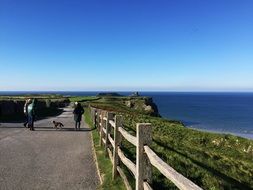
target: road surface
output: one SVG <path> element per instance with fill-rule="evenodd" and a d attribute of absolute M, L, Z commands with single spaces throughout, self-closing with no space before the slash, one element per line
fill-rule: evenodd
<path fill-rule="evenodd" d="M 52 190 L 56 189 L 63 190 L 77 190 L 82 189 L 93 190 L 98 188 L 99 180 L 93 155 L 90 131 L 88 127 L 83 123 L 80 131 L 74 131 L 74 124 L 71 108 L 65 108 L 63 113 L 56 117 L 42 120 L 35 122 L 35 131 L 31 131 L 24 127 L 19 123 L 0 123 L 0 190 L 10 190 L 14 189 L 27 190 L 33 189 L 44 190 Z M 61 121 L 66 126 L 61 130 L 54 130 L 52 120 Z"/>

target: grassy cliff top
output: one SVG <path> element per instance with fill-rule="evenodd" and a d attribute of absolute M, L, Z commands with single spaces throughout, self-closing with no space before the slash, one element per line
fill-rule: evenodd
<path fill-rule="evenodd" d="M 26 94 L 24 95 L 4 95 L 0 96 L 0 100 L 24 100 L 30 98 L 46 99 L 58 99 L 65 98 L 64 96 L 55 94 Z"/>
<path fill-rule="evenodd" d="M 158 155 L 176 170 L 200 186 L 204 189 L 220 190 L 221 189 L 253 189 L 253 183 L 252 179 L 253 173 L 253 141 L 245 138 L 224 134 L 217 134 L 200 131 L 184 127 L 181 122 L 152 116 L 140 107 L 132 107 L 128 105 L 130 99 L 136 105 L 144 103 L 147 97 L 102 97 L 89 100 L 86 96 L 83 105 L 90 105 L 97 108 L 104 109 L 123 115 L 124 119 L 124 128 L 135 136 L 136 127 L 136 123 L 152 123 L 153 140 L 152 147 Z M 175 189 L 175 187 L 157 171 L 154 168 L 154 176 L 153 185 L 154 189 Z M 124 140 L 123 146 L 129 158 L 135 163 L 135 148 Z"/>

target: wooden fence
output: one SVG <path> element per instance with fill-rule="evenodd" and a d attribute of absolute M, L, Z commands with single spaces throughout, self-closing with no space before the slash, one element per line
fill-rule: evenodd
<path fill-rule="evenodd" d="M 120 160 L 130 171 L 133 175 L 136 181 L 136 190 L 152 190 L 151 183 L 152 185 L 152 165 L 156 168 L 168 179 L 176 185 L 179 189 L 184 190 L 200 190 L 202 189 L 179 173 L 171 167 L 160 158 L 156 154 L 150 147 L 152 140 L 152 132 L 150 123 L 138 123 L 136 127 L 136 137 L 130 134 L 124 129 L 123 125 L 122 116 L 103 110 L 91 107 L 91 112 L 93 123 L 97 128 L 100 135 L 100 146 L 104 146 L 106 156 L 109 156 L 113 166 L 112 171 L 113 179 L 115 179 L 118 174 L 121 176 L 127 189 L 130 190 L 132 189 L 129 183 L 127 178 L 119 164 Z M 136 164 L 126 157 L 123 152 L 120 145 L 123 139 L 125 139 L 136 147 Z M 113 137 L 110 135 L 113 134 Z"/>

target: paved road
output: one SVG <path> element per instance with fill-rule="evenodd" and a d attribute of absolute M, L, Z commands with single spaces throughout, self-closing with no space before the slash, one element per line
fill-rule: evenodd
<path fill-rule="evenodd" d="M 99 180 L 92 152 L 91 138 L 89 128 L 84 124 L 82 124 L 82 131 L 74 131 L 74 124 L 72 114 L 72 110 L 69 108 L 65 108 L 64 112 L 56 118 L 51 118 L 38 121 L 35 124 L 35 131 L 30 131 L 18 123 L 10 124 L 0 123 L 0 190 L 10 190 L 14 189 L 27 190 L 33 189 L 45 190 L 58 189 L 63 190 L 71 189 L 75 190 L 84 189 L 91 190 L 96 189 L 99 184 Z M 52 123 L 53 120 L 60 121 L 66 126 L 61 130 L 56 130 L 52 128 L 53 124 Z"/>

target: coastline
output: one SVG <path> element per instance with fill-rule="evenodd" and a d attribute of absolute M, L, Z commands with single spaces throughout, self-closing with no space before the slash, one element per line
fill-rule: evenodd
<path fill-rule="evenodd" d="M 236 132 L 223 131 L 208 129 L 200 129 L 200 128 L 185 126 L 188 128 L 204 132 L 208 132 L 218 134 L 229 134 L 231 135 L 240 137 L 250 139 L 248 140 L 253 140 L 253 134 L 242 133 Z"/>
<path fill-rule="evenodd" d="M 200 95 L 206 94 L 205 95 L 211 94 L 216 95 L 222 95 L 222 96 L 230 94 L 232 93 L 190 93 L 188 92 L 183 93 L 183 92 L 179 93 L 173 92 L 168 93 L 164 92 L 140 92 L 143 96 L 147 96 L 152 98 L 155 105 L 156 104 L 157 105 L 159 114 L 163 117 L 162 118 L 171 120 L 173 116 L 168 118 L 165 113 L 161 113 L 161 110 L 166 108 L 167 110 L 167 105 L 161 105 L 162 104 L 160 103 L 164 104 L 164 99 L 161 100 L 157 99 L 157 95 L 161 95 L 162 93 L 162 98 L 167 98 L 171 98 L 172 95 L 178 95 L 182 97 L 183 96 L 181 95 L 190 94 L 192 98 L 195 94 L 199 99 Z M 97 92 L 99 91 L 89 91 L 91 92 L 85 91 L 36 91 L 38 92 L 32 91 L 11 91 L 13 92 L 7 91 L 0 91 L 0 95 L 3 96 L 11 96 L 21 94 L 19 95 L 32 94 L 59 94 L 65 96 L 67 95 L 72 96 L 93 96 L 99 93 Z M 178 119 L 174 119 L 180 122 L 184 123 L 187 128 L 195 129 L 195 130 L 208 132 L 220 134 L 229 134 L 253 140 L 253 133 L 247 133 L 243 131 L 241 132 L 224 130 L 223 128 L 213 129 L 210 126 L 206 128 L 201 126 L 202 127 L 199 127 L 193 124 L 185 123 L 184 120 Z M 253 93 L 233 93 L 231 94 L 242 94 L 246 96 L 251 95 L 253 94 Z M 119 92 L 126 96 L 130 94 L 132 92 Z M 164 107 L 160 109 L 160 106 Z M 170 97 L 165 97 L 168 95 Z M 161 97 L 158 96 L 158 98 L 161 98 Z M 184 110 L 186 109 L 181 108 Z M 252 131 L 251 129 L 250 132 Z"/>

